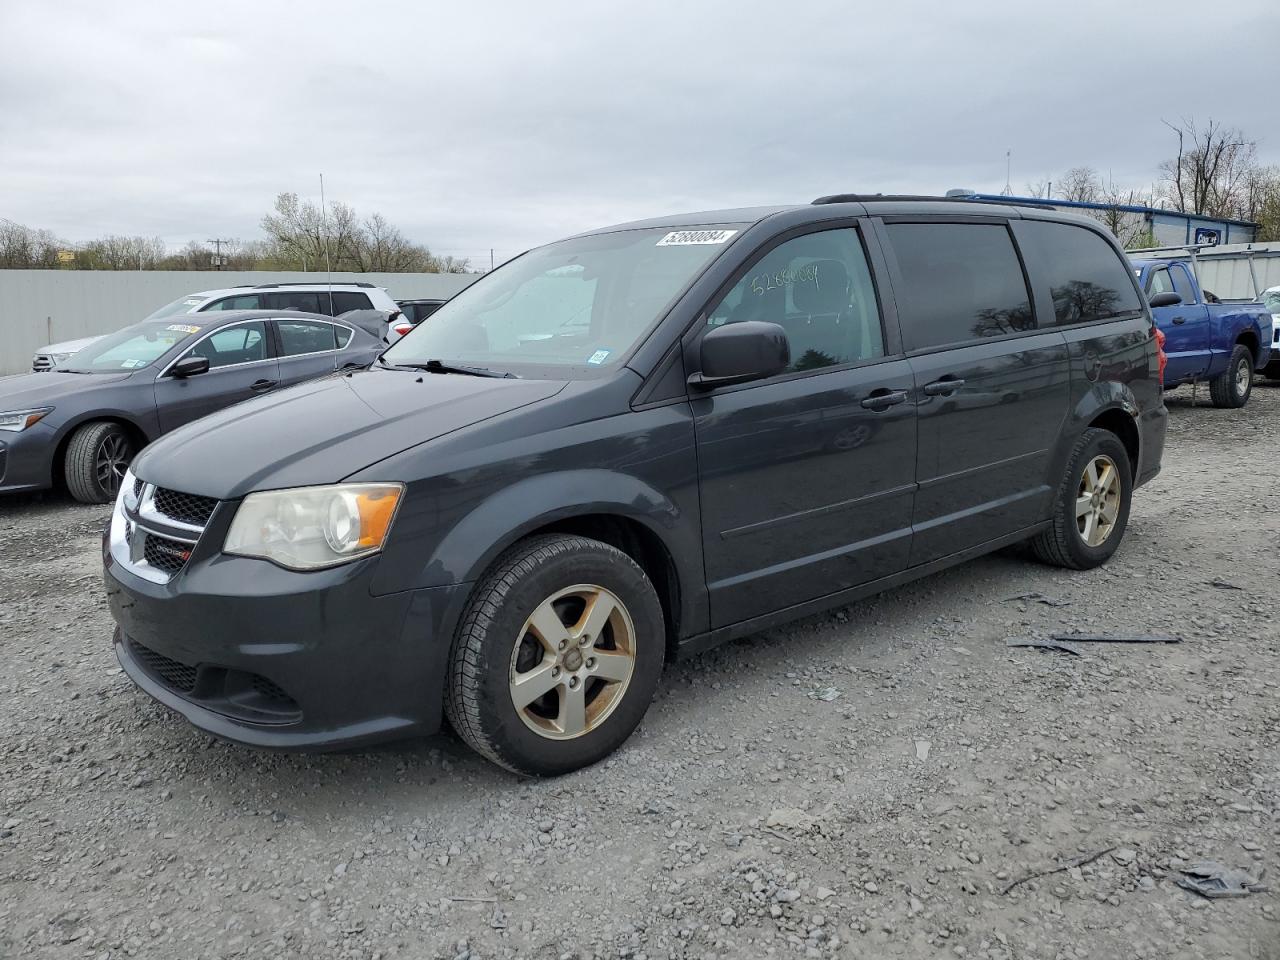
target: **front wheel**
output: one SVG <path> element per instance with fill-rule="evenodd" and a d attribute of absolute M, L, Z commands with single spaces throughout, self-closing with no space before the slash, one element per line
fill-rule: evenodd
<path fill-rule="evenodd" d="M 1106 430 L 1089 428 L 1077 441 L 1068 460 L 1064 478 L 1055 499 L 1051 526 L 1031 541 L 1033 552 L 1043 562 L 1076 570 L 1090 569 L 1106 562 L 1118 548 L 1126 527 L 1130 508 L 1133 475 L 1127 450 L 1116 435 Z"/>
<path fill-rule="evenodd" d="M 483 756 L 515 772 L 536 775 L 561 775 L 598 761 L 619 747 L 637 727 L 657 689 L 665 654 L 665 624 L 656 592 L 642 569 L 625 553 L 601 542 L 577 536 L 549 535 L 524 540 L 503 554 L 475 589 L 452 648 L 446 703 L 446 716 L 464 741 Z"/>
<path fill-rule="evenodd" d="M 1226 370 L 1210 381 L 1210 394 L 1213 405 L 1220 408 L 1239 408 L 1245 406 L 1250 395 L 1253 381 L 1253 356 L 1250 350 L 1242 344 L 1236 344 Z"/>
<path fill-rule="evenodd" d="M 75 499 L 83 503 L 108 503 L 115 499 L 130 462 L 137 451 L 127 431 L 115 422 L 96 422 L 80 426 L 72 436 L 65 453 L 64 474 L 68 490 Z"/>

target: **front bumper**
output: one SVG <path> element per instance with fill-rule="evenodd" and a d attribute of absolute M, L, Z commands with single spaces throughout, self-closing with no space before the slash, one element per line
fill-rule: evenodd
<path fill-rule="evenodd" d="M 104 549 L 105 581 L 111 612 L 118 625 L 113 644 L 122 668 L 139 687 L 201 729 L 220 738 L 259 747 L 292 750 L 332 749 L 436 731 L 440 725 L 445 673 L 450 643 L 468 584 L 375 596 L 370 590 L 377 558 L 323 571 L 296 574 L 263 561 L 217 554 L 196 557 L 167 584 L 137 577 Z"/>
<path fill-rule="evenodd" d="M 54 430 L 42 423 L 38 423 L 20 432 L 0 431 L 0 493 L 47 489 L 51 484 L 52 462 L 57 443 L 57 436 Z"/>

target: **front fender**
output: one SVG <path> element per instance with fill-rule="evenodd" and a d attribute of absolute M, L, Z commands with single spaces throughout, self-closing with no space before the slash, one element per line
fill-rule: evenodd
<path fill-rule="evenodd" d="M 700 561 L 700 553 L 692 556 L 678 545 L 683 533 L 695 525 L 695 518 L 687 518 L 670 498 L 637 477 L 603 469 L 580 469 L 535 476 L 512 484 L 483 501 L 456 524 L 440 542 L 424 569 L 420 581 L 425 588 L 478 579 L 504 549 L 536 529 L 571 517 L 598 514 L 620 516 L 642 524 L 664 542 L 684 585 L 691 581 L 693 561 Z"/>

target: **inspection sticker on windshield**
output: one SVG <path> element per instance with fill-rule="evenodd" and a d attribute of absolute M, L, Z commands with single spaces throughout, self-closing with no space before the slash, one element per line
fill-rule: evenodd
<path fill-rule="evenodd" d="M 172 331 L 188 334 L 193 334 L 199 332 L 200 326 L 185 324 L 169 324 L 166 329 Z"/>
<path fill-rule="evenodd" d="M 657 246 L 672 245 L 686 245 L 723 244 L 733 237 L 739 231 L 720 229 L 713 230 L 674 231 L 667 234 L 657 242 Z"/>
<path fill-rule="evenodd" d="M 612 351 L 608 349 L 599 349 L 588 358 L 587 363 L 594 365 L 599 365 L 604 363 Z"/>

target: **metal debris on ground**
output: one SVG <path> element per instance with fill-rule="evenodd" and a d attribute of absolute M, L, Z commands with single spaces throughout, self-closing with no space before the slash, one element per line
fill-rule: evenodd
<path fill-rule="evenodd" d="M 1175 882 L 1181 887 L 1210 899 L 1243 897 L 1255 893 L 1267 892 L 1269 888 L 1262 881 L 1265 870 L 1256 878 L 1242 870 L 1227 867 L 1216 861 L 1199 861 L 1179 870 L 1180 876 L 1175 877 Z"/>
<path fill-rule="evenodd" d="M 1042 870 L 1030 872 L 1006 884 L 999 892 L 1003 895 L 1008 894 L 1013 888 L 1029 880 L 1073 869 L 1088 864 L 1117 849 L 1117 845 L 1113 845 L 1106 848 Z"/>
<path fill-rule="evenodd" d="M 1127 643 L 1145 643 L 1176 644 L 1182 642 L 1180 637 L 1165 635 L 1098 634 L 1055 634 L 1051 639 L 1067 642 Z"/>
<path fill-rule="evenodd" d="M 1224 590 L 1243 591 L 1244 588 L 1220 578 L 1217 578 L 1207 583 L 1213 587 Z"/>
<path fill-rule="evenodd" d="M 819 700 L 826 702 L 830 702 L 838 698 L 842 694 L 839 690 L 833 687 L 821 688 L 813 692 L 812 696 Z"/>
<path fill-rule="evenodd" d="M 1058 599 L 1038 592 L 1028 592 L 1003 599 L 1001 602 L 1011 602 L 1016 601 L 1037 602 L 1054 607 L 1060 607 L 1070 605 L 1070 601 Z"/>
<path fill-rule="evenodd" d="M 1082 652 L 1067 644 L 1052 638 L 1043 639 L 1033 638 L 1015 638 L 1007 638 L 1005 642 L 1007 647 L 1029 647 L 1052 650 L 1063 652 L 1076 656 L 1083 656 Z"/>

